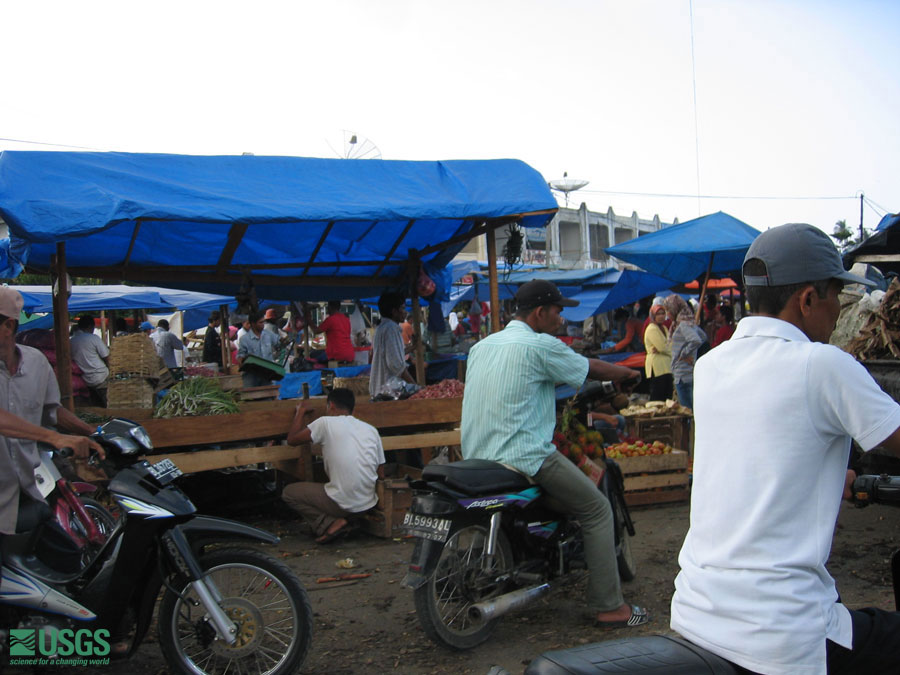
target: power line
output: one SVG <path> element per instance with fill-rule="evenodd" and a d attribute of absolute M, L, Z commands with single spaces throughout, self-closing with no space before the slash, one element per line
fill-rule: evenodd
<path fill-rule="evenodd" d="M 760 200 L 834 200 L 857 199 L 857 195 L 837 196 L 833 195 L 821 196 L 789 196 L 747 195 L 702 195 L 667 193 L 657 193 L 602 190 L 589 190 L 583 189 L 579 192 L 599 194 L 654 197 L 669 198 L 710 199 Z"/>
<path fill-rule="evenodd" d="M 863 197 L 866 202 L 871 202 L 872 206 L 873 205 L 885 213 L 889 213 L 889 209 L 887 209 L 868 197 L 864 196 Z"/>
<path fill-rule="evenodd" d="M 105 152 L 105 150 L 100 150 L 96 148 L 92 148 L 81 146 L 57 143 L 41 142 L 29 140 L 6 138 L 0 137 L 0 141 L 20 143 L 46 146 L 50 146 L 72 148 L 85 150 Z"/>

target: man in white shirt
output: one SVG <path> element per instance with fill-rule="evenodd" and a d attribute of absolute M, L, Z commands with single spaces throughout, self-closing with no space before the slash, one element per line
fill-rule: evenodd
<path fill-rule="evenodd" d="M 77 327 L 70 340 L 72 361 L 78 365 L 82 372 L 82 376 L 95 404 L 106 407 L 106 395 L 109 373 L 108 365 L 109 349 L 100 337 L 94 334 L 95 320 L 90 316 L 82 316 L 78 319 Z"/>
<path fill-rule="evenodd" d="M 311 443 L 321 444 L 326 474 L 330 477 L 328 483 L 298 482 L 285 486 L 282 496 L 286 504 L 301 514 L 314 530 L 317 543 L 326 543 L 347 532 L 352 516 L 372 508 L 377 502 L 374 484 L 383 471 L 381 467 L 385 461 L 381 438 L 374 427 L 352 416 L 356 398 L 351 390 L 337 387 L 327 396 L 326 415 L 307 423 L 308 416 L 313 412 L 304 399 L 299 403 L 286 441 L 292 445 Z"/>
<path fill-rule="evenodd" d="M 842 494 L 854 474 L 847 470 L 851 438 L 867 451 L 878 445 L 900 455 L 900 406 L 884 393 L 855 358 L 827 343 L 840 312 L 838 294 L 845 283 L 870 283 L 844 271 L 839 253 L 825 233 L 809 225 L 789 224 L 766 231 L 753 242 L 744 260 L 743 273 L 752 315 L 742 320 L 732 338 L 697 360 L 694 375 L 695 452 L 691 505 L 691 524 L 679 556 L 680 569 L 672 602 L 671 627 L 689 640 L 750 671 L 777 675 L 900 672 L 900 614 L 873 608 L 851 611 L 841 604 L 835 584 L 825 568 Z"/>
<path fill-rule="evenodd" d="M 156 346 L 157 353 L 161 357 L 168 368 L 173 369 L 178 367 L 175 355 L 175 350 L 183 351 L 184 347 L 183 342 L 173 334 L 169 332 L 169 322 L 164 319 L 159 319 L 156 330 L 151 336 Z"/>

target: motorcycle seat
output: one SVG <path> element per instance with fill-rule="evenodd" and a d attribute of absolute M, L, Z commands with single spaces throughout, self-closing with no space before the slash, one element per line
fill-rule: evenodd
<path fill-rule="evenodd" d="M 533 485 L 527 477 L 500 464 L 492 461 L 477 459 L 469 459 L 442 465 L 427 465 L 423 471 L 422 480 L 442 482 L 455 489 L 473 496 L 485 495 L 504 491 L 525 489 Z"/>
<path fill-rule="evenodd" d="M 568 649 L 545 652 L 531 662 L 525 671 L 525 675 L 602 675 L 606 673 L 653 675 L 733 675 L 737 672 L 731 663 L 681 638 L 657 635 L 644 637 L 628 638 L 584 645 Z"/>

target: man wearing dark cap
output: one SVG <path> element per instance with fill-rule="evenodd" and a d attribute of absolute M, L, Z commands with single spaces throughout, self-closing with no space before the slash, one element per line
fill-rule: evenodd
<path fill-rule="evenodd" d="M 852 438 L 866 451 L 878 445 L 900 455 L 900 406 L 885 394 L 854 357 L 827 343 L 840 313 L 839 292 L 845 283 L 871 283 L 845 271 L 839 254 L 827 234 L 808 224 L 788 224 L 764 232 L 751 245 L 742 268 L 752 315 L 740 321 L 732 338 L 698 360 L 694 372 L 695 440 L 690 527 L 679 556 L 680 570 L 672 603 L 671 626 L 686 638 L 752 672 L 791 675 L 798 673 L 900 673 L 900 614 L 872 608 L 850 611 L 842 604 L 826 566 L 841 498 L 853 473 L 846 471 Z"/>
<path fill-rule="evenodd" d="M 579 304 L 562 296 L 553 282 L 534 280 L 521 286 L 516 295 L 517 312 L 506 328 L 478 342 L 469 352 L 461 425 L 462 454 L 466 459 L 477 458 L 500 462 L 529 477 L 550 496 L 559 510 L 577 517 L 582 527 L 587 562 L 590 572 L 587 600 L 599 623 L 610 626 L 640 625 L 648 621 L 647 610 L 624 602 L 616 562 L 612 512 L 608 500 L 575 465 L 556 451 L 551 441 L 555 424 L 555 386 L 559 381 L 579 389 L 588 378 L 618 381 L 640 376 L 635 370 L 578 355 L 553 335 L 561 324 L 561 309 Z"/>

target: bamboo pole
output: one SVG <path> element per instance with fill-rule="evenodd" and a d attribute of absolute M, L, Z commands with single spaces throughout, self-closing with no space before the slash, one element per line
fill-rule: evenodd
<path fill-rule="evenodd" d="M 110 332 L 108 328 L 106 319 L 105 310 L 101 310 L 100 314 L 100 318 L 101 338 L 108 347 L 110 343 Z"/>
<path fill-rule="evenodd" d="M 421 322 L 422 314 L 417 289 L 417 279 L 421 263 L 416 250 L 410 250 L 410 293 L 412 302 L 414 334 L 416 343 L 415 348 L 416 382 L 421 386 L 425 386 L 425 373 L 424 342 L 421 329 Z"/>
<path fill-rule="evenodd" d="M 492 228 L 486 232 L 487 242 L 487 250 L 489 269 L 489 293 L 491 309 L 491 333 L 499 332 L 500 328 L 500 311 L 498 281 L 497 266 L 496 233 L 496 229 Z"/>
<path fill-rule="evenodd" d="M 69 281 L 66 270 L 65 242 L 58 242 L 53 260 L 53 268 L 57 278 L 53 286 L 53 308 L 54 314 L 57 379 L 59 387 L 61 404 L 70 411 L 74 411 L 74 403 L 72 382 L 71 355 L 69 336 L 68 301 Z"/>
<path fill-rule="evenodd" d="M 229 309 L 227 304 L 220 305 L 220 341 L 222 361 L 222 371 L 227 375 L 230 371 L 230 358 L 231 352 L 229 326 Z"/>
<path fill-rule="evenodd" d="M 700 317 L 704 304 L 704 300 L 709 282 L 714 259 L 715 252 L 711 252 L 708 266 L 700 292 L 698 307 L 695 314 L 695 321 L 699 327 L 700 324 Z"/>

